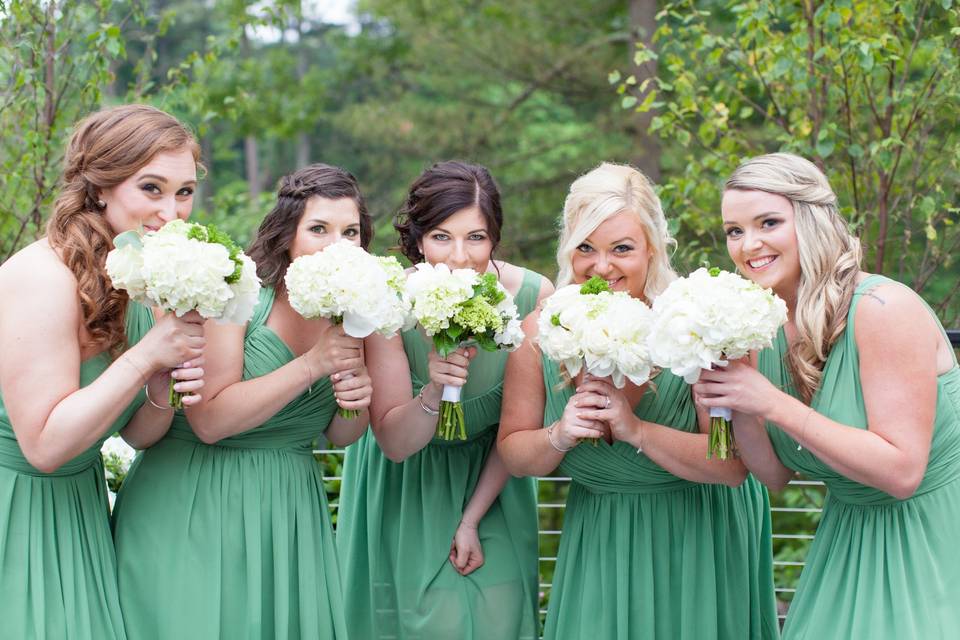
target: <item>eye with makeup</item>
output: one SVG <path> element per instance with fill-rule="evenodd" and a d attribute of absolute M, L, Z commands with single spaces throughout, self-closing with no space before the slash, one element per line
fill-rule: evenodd
<path fill-rule="evenodd" d="M 141 185 L 141 189 L 146 192 L 152 195 L 160 195 L 161 191 L 160 187 L 154 183 L 147 182 Z"/>
<path fill-rule="evenodd" d="M 581 253 L 589 253 L 593 251 L 593 247 L 587 243 L 582 243 L 577 247 L 577 251 Z"/>
<path fill-rule="evenodd" d="M 770 229 L 778 226 L 782 221 L 778 218 L 771 217 L 763 219 L 761 223 L 761 227 L 765 229 Z"/>
<path fill-rule="evenodd" d="M 354 227 L 350 227 L 343 232 L 343 235 L 346 237 L 352 238 L 356 237 L 360 235 L 360 230 Z"/>
<path fill-rule="evenodd" d="M 448 234 L 440 232 L 437 232 L 430 234 L 430 239 L 437 241 L 445 241 L 449 239 Z"/>
<path fill-rule="evenodd" d="M 194 189 L 190 187 L 184 187 L 177 192 L 177 197 L 191 197 L 194 193 Z"/>
<path fill-rule="evenodd" d="M 728 238 L 733 239 L 740 237 L 742 234 L 742 230 L 738 227 L 731 226 L 726 229 L 725 233 Z"/>
<path fill-rule="evenodd" d="M 613 252 L 618 254 L 622 254 L 627 253 L 633 250 L 633 246 L 626 244 L 619 244 L 613 248 Z"/>
<path fill-rule="evenodd" d="M 468 236 L 468 240 L 480 242 L 487 240 L 487 236 L 483 233 L 473 233 Z"/>

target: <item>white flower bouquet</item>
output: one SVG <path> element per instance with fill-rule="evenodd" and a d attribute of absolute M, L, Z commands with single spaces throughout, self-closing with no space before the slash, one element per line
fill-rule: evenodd
<path fill-rule="evenodd" d="M 616 388 L 623 388 L 626 379 L 640 386 L 649 380 L 653 369 L 647 345 L 647 338 L 652 322 L 652 314 L 648 305 L 624 292 L 612 292 L 604 280 L 595 276 L 582 285 L 568 285 L 558 290 L 546 300 L 538 322 L 538 344 L 547 357 L 563 365 L 572 379 L 584 368 L 595 377 L 610 377 Z"/>
<path fill-rule="evenodd" d="M 378 257 L 347 241 L 339 241 L 313 254 L 300 256 L 288 267 L 285 277 L 285 284 L 289 301 L 292 307 L 305 318 L 328 318 L 336 324 L 342 324 L 346 333 L 352 337 L 364 338 L 375 332 L 390 338 L 411 324 L 410 305 L 404 291 L 405 280 L 403 266 L 393 257 Z M 338 414 L 347 418 L 356 418 L 360 411 L 340 409 Z"/>
<path fill-rule="evenodd" d="M 111 509 L 112 509 L 116 493 L 122 484 L 136 455 L 136 451 L 131 447 L 117 434 L 106 439 L 101 447 L 101 455 L 103 460 L 105 477 L 108 487 L 108 497 Z"/>
<path fill-rule="evenodd" d="M 176 219 L 167 223 L 160 229 L 141 236 L 138 232 L 131 231 L 118 235 L 114 240 L 115 249 L 110 251 L 106 260 L 106 270 L 115 288 L 127 291 L 132 299 L 148 306 L 156 306 L 180 317 L 195 309 L 204 318 L 212 318 L 222 322 L 242 324 L 248 321 L 258 300 L 260 285 L 255 264 L 228 235 L 213 227 Z M 172 389 L 175 381 L 170 378 L 169 405 L 182 409 L 182 395 Z"/>
<path fill-rule="evenodd" d="M 686 278 L 675 280 L 653 302 L 655 318 L 649 341 L 650 351 L 656 365 L 669 369 L 692 385 L 698 380 L 702 369 L 708 369 L 716 364 L 725 365 L 728 359 L 740 359 L 752 351 L 770 346 L 779 328 L 788 319 L 785 302 L 768 290 L 735 274 L 715 269 L 700 268 Z M 725 459 L 733 452 L 734 444 L 730 409 L 711 408 L 711 426 L 707 456 Z"/>
<path fill-rule="evenodd" d="M 492 273 L 479 274 L 471 269 L 450 269 L 443 264 L 419 263 L 406 280 L 406 292 L 411 301 L 413 316 L 433 342 L 438 354 L 444 358 L 461 346 L 474 343 L 484 350 L 493 351 L 500 349 L 514 350 L 521 344 L 524 336 L 513 297 L 503 287 Z M 449 440 L 457 437 L 465 441 L 466 433 L 461 397 L 462 387 L 444 386 L 436 436 Z"/>

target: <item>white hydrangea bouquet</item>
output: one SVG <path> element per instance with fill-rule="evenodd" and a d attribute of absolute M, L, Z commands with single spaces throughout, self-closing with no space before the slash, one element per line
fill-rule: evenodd
<path fill-rule="evenodd" d="M 652 322 L 652 312 L 644 302 L 625 293 L 611 291 L 606 281 L 595 276 L 582 285 L 566 285 L 546 299 L 538 321 L 538 345 L 547 357 L 563 365 L 571 378 L 576 377 L 584 366 L 591 375 L 599 378 L 610 377 L 615 387 L 624 388 L 626 378 L 637 385 L 642 385 L 650 379 L 653 368 L 647 345 L 647 338 Z"/>
<path fill-rule="evenodd" d="M 484 350 L 493 351 L 500 349 L 514 350 L 521 345 L 524 336 L 513 297 L 498 281 L 493 273 L 480 274 L 471 269 L 450 269 L 442 263 L 435 265 L 421 262 L 407 278 L 405 291 L 412 303 L 412 315 L 432 340 L 438 354 L 444 358 L 461 346 L 475 343 Z M 461 397 L 462 387 L 444 386 L 439 411 L 437 436 L 443 439 L 467 439 Z"/>
<path fill-rule="evenodd" d="M 127 291 L 131 299 L 148 306 L 155 306 L 181 317 L 194 309 L 203 317 L 226 323 L 244 324 L 249 320 L 258 301 L 260 286 L 255 264 L 229 236 L 214 227 L 174 219 L 156 231 L 149 232 L 142 236 L 136 231 L 125 232 L 114 239 L 115 248 L 107 254 L 106 270 L 115 288 Z M 182 394 L 173 390 L 174 381 L 170 378 L 169 405 L 182 409 Z"/>
<path fill-rule="evenodd" d="M 375 332 L 390 338 L 413 323 L 410 317 L 410 303 L 404 292 L 405 279 L 404 270 L 396 258 L 374 256 L 345 239 L 312 254 L 300 256 L 291 263 L 285 275 L 285 284 L 290 305 L 305 318 L 328 318 L 336 324 L 342 324 L 346 333 L 354 338 L 364 338 Z M 338 414 L 347 418 L 356 418 L 361 412 L 340 408 Z"/>
<path fill-rule="evenodd" d="M 136 451 L 131 447 L 117 434 L 106 439 L 101 447 L 101 454 L 104 465 L 104 470 L 109 492 L 108 498 L 112 509 L 116 493 L 124 480 L 135 457 Z"/>
<path fill-rule="evenodd" d="M 609 377 L 616 388 L 624 388 L 626 378 L 638 386 L 646 383 L 654 372 L 647 345 L 647 338 L 652 322 L 652 312 L 646 304 L 624 292 L 612 292 L 605 280 L 595 276 L 582 285 L 573 284 L 560 288 L 545 301 L 538 322 L 538 344 L 542 352 L 550 359 L 561 364 L 571 379 L 575 378 L 583 368 L 597 378 Z"/>
<path fill-rule="evenodd" d="M 710 369 L 714 364 L 725 365 L 728 359 L 740 359 L 751 351 L 769 347 L 781 325 L 787 321 L 786 303 L 770 291 L 738 275 L 715 268 L 701 268 L 685 278 L 675 280 L 653 302 L 655 319 L 649 338 L 650 351 L 656 365 L 667 368 L 691 385 L 698 380 L 702 369 Z M 734 449 L 730 409 L 710 408 L 711 424 L 707 456 L 727 459 Z"/>

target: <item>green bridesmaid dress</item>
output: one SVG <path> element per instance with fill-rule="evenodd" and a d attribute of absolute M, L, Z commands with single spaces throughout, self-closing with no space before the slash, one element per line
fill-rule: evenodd
<path fill-rule="evenodd" d="M 778 457 L 788 467 L 826 484 L 828 491 L 822 516 L 784 626 L 784 639 L 801 640 L 840 638 L 883 640 L 960 638 L 960 557 L 955 536 L 960 529 L 960 367 L 955 366 L 939 376 L 935 423 L 927 470 L 915 495 L 901 501 L 879 490 L 848 479 L 826 465 L 771 422 L 766 427 Z M 865 429 L 867 424 L 854 328 L 855 311 L 861 296 L 877 285 L 894 282 L 878 275 L 868 277 L 857 287 L 849 310 L 846 329 L 829 352 L 820 386 L 811 405 L 818 412 L 842 424 Z M 759 369 L 771 381 L 794 394 L 785 361 L 786 341 L 782 332 L 773 347 L 760 353 Z"/>
<path fill-rule="evenodd" d="M 751 476 L 738 488 L 691 482 L 673 475 L 625 442 L 598 441 L 597 447 L 582 443 L 566 454 L 558 469 L 572 478 L 549 602 L 544 638 L 552 640 L 621 640 L 625 639 L 692 640 L 738 640 L 778 638 L 778 630 L 773 582 L 769 500 L 765 488 Z M 658 375 L 634 411 L 644 420 L 690 432 L 697 431 L 697 416 L 688 384 L 666 370 Z M 544 357 L 542 362 L 546 399 L 544 426 L 559 420 L 574 389 L 562 381 L 557 364 Z"/>
<path fill-rule="evenodd" d="M 426 447 L 399 464 L 388 460 L 369 431 L 346 451 L 336 538 L 344 574 L 346 614 L 354 637 L 363 639 L 434 640 L 534 640 L 538 634 L 538 551 L 535 482 L 533 478 L 510 478 L 479 524 L 479 536 L 485 559 L 484 565 L 465 577 L 456 572 L 448 558 L 453 537 L 495 440 L 499 419 L 506 352 L 481 352 L 472 360 L 462 398 L 468 437 L 466 441 L 433 439 Z M 415 329 L 402 335 L 415 393 L 429 381 L 428 358 L 432 343 Z M 522 316 L 534 308 L 542 277 L 528 270 L 515 300 Z"/>
<path fill-rule="evenodd" d="M 335 547 L 321 469 L 312 454 L 312 443 L 322 434 L 337 408 L 329 381 L 324 378 L 260 426 L 209 446 L 199 441 L 181 412 L 176 415 L 169 434 L 137 458 L 117 497 L 113 520 L 121 604 L 127 632 L 131 639 L 234 638 L 345 638 L 346 630 Z M 264 376 L 295 357 L 265 322 L 273 303 L 273 290 L 265 287 L 245 334 L 243 376 L 244 380 Z"/>
<path fill-rule="evenodd" d="M 52 473 L 42 473 L 27 463 L 17 442 L 0 394 L 0 595 L 0 637 L 20 640 L 55 638 L 69 640 L 105 640 L 126 638 L 118 596 L 114 550 L 109 528 L 109 512 L 102 460 L 99 452 L 102 442 L 125 425 L 143 402 L 142 391 L 96 444 Z M 109 355 L 102 353 L 83 362 L 80 367 L 80 387 L 88 386 L 112 364 Z M 128 328 L 141 322 L 148 309 L 132 303 L 126 319 Z"/>

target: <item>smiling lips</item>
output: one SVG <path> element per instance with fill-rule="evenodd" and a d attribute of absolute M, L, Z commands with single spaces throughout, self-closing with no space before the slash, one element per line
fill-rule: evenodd
<path fill-rule="evenodd" d="M 770 264 L 776 260 L 776 256 L 763 256 L 763 257 L 747 260 L 746 263 L 750 268 L 754 270 L 758 270 L 762 269 Z"/>

